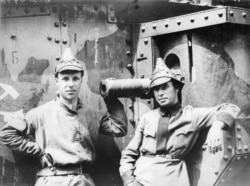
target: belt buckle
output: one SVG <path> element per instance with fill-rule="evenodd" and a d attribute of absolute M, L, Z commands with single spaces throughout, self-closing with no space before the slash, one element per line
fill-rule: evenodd
<path fill-rule="evenodd" d="M 172 156 L 170 154 L 166 154 L 165 157 L 167 159 L 172 159 Z"/>
<path fill-rule="evenodd" d="M 82 174 L 83 174 L 83 171 L 82 164 L 80 164 L 79 169 L 79 173 Z"/>

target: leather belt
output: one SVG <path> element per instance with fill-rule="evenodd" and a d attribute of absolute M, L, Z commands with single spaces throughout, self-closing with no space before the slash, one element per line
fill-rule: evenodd
<path fill-rule="evenodd" d="M 87 168 L 88 164 L 86 167 L 82 164 L 70 164 L 68 165 L 60 166 L 56 166 L 54 167 L 54 171 L 51 170 L 47 167 L 44 168 L 37 172 L 37 176 L 48 176 L 65 175 L 80 174 L 84 174 L 88 173 Z"/>
<path fill-rule="evenodd" d="M 159 157 L 167 159 L 173 161 L 179 161 L 182 159 L 177 159 L 172 156 L 173 155 L 167 154 L 154 154 L 142 153 L 142 156 L 154 158 Z"/>

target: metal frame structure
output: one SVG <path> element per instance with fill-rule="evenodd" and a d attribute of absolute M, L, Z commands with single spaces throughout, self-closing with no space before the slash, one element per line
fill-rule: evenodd
<path fill-rule="evenodd" d="M 248 25 L 250 25 L 250 10 L 241 8 L 229 7 L 222 7 L 220 8 L 216 8 L 185 15 L 151 22 L 141 24 L 140 34 L 140 38 L 149 37 L 178 32 L 205 27 L 222 24 L 229 23 Z"/>

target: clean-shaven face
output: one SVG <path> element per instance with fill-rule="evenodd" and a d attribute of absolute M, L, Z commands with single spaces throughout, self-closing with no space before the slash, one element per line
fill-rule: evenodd
<path fill-rule="evenodd" d="M 170 107 L 177 104 L 178 102 L 178 92 L 179 90 L 175 88 L 172 82 L 173 81 L 168 81 L 170 82 L 167 82 L 158 86 L 154 87 L 153 90 L 155 98 L 160 107 Z"/>
<path fill-rule="evenodd" d="M 57 79 L 56 77 L 56 82 L 58 89 L 60 97 L 69 102 L 73 101 L 77 99 L 80 91 L 82 80 L 81 72 L 75 71 L 64 71 L 60 73 L 59 72 Z"/>

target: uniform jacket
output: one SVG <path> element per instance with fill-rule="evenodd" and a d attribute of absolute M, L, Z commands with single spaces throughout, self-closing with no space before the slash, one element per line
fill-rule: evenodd
<path fill-rule="evenodd" d="M 168 155 L 165 157 L 155 156 L 157 147 L 156 138 L 158 123 L 161 116 L 159 109 L 155 109 L 143 115 L 138 124 L 134 136 L 122 154 L 120 172 L 125 186 L 136 179 L 140 183 L 146 186 L 165 186 L 169 185 L 180 186 L 189 186 L 189 180 L 186 165 L 184 160 L 186 156 L 190 151 L 194 145 L 201 130 L 201 129 L 209 127 L 212 125 L 213 121 L 218 120 L 223 121 L 230 128 L 233 124 L 235 119 L 241 110 L 237 106 L 230 104 L 223 104 L 218 106 L 209 108 L 194 108 L 191 106 L 187 106 L 180 108 L 170 116 L 168 127 L 168 140 L 166 146 L 166 151 Z"/>
<path fill-rule="evenodd" d="M 30 111 L 22 118 L 14 119 L 3 127 L 0 132 L 0 137 L 3 143 L 14 150 L 26 153 L 27 155 L 31 155 L 37 157 L 41 156 L 44 153 L 48 153 L 52 156 L 54 165 L 76 164 L 84 162 L 92 162 L 95 157 L 95 145 L 96 145 L 99 132 L 105 134 L 115 136 L 124 136 L 127 131 L 127 120 L 123 106 L 118 99 L 106 100 L 107 107 L 108 111 L 105 115 L 91 107 L 83 104 L 78 100 L 78 110 L 72 110 L 60 102 L 58 98 Z M 36 140 L 32 141 L 25 136 L 33 136 Z"/>

